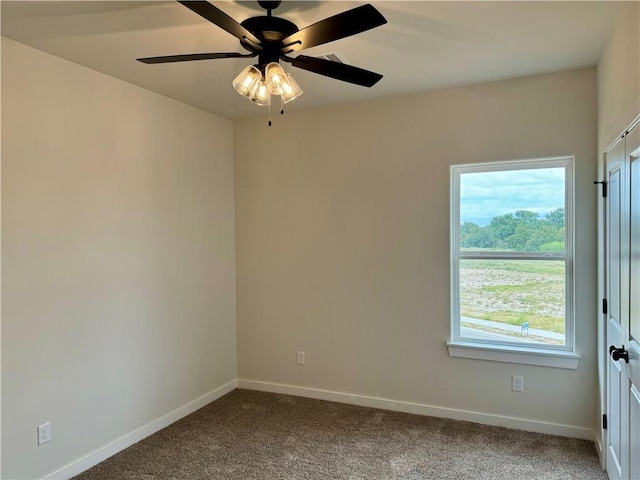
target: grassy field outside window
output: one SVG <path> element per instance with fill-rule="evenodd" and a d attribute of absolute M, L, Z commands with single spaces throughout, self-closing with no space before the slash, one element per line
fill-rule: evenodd
<path fill-rule="evenodd" d="M 565 265 L 563 261 L 545 260 L 470 260 L 461 260 L 460 269 L 460 303 L 461 323 L 463 327 L 498 333 L 513 337 L 518 340 L 525 339 L 529 341 L 550 344 L 565 344 L 556 336 L 540 336 L 532 333 L 535 329 L 565 335 Z M 520 331 L 508 330 L 495 325 L 470 324 L 465 318 L 475 318 L 519 327 Z M 528 330 L 523 334 L 522 325 L 528 323 Z"/>

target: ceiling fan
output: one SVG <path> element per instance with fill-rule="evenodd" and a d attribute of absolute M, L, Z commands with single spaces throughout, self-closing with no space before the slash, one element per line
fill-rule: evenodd
<path fill-rule="evenodd" d="M 247 58 L 258 57 L 258 63 L 248 67 L 232 82 L 237 91 L 261 105 L 270 105 L 270 94 L 281 95 L 285 103 L 303 92 L 290 74 L 286 74 L 279 64 L 280 60 L 307 71 L 365 87 L 371 87 L 382 78 L 380 74 L 342 63 L 305 55 L 289 56 L 289 54 L 351 36 L 385 24 L 387 20 L 370 4 L 363 5 L 325 19 L 301 29 L 289 20 L 271 15 L 272 11 L 280 5 L 282 1 L 258 1 L 259 5 L 267 11 L 267 15 L 248 18 L 239 23 L 221 10 L 207 1 L 179 1 L 181 4 L 239 39 L 241 46 L 250 53 L 201 53 L 140 58 L 136 60 L 148 64 L 154 64 L 228 58 Z"/>

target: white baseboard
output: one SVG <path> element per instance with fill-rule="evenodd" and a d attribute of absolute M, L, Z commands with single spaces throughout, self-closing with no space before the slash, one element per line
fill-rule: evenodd
<path fill-rule="evenodd" d="M 288 385 L 243 379 L 238 379 L 236 387 L 246 389 L 285 394 L 349 404 L 401 412 L 466 421 L 489 425 L 506 427 L 514 429 L 594 441 L 596 434 L 593 429 L 524 419 L 448 408 L 388 399 Z"/>
<path fill-rule="evenodd" d="M 598 429 L 594 429 L 594 441 L 597 452 L 600 462 L 604 470 L 605 464 L 605 458 L 603 445 L 603 441 L 600 430 Z"/>
<path fill-rule="evenodd" d="M 132 432 L 123 436 L 52 473 L 43 478 L 47 479 L 66 480 L 86 470 L 110 457 L 169 425 L 201 408 L 211 402 L 236 389 L 237 383 L 235 379 L 208 393 Z"/>

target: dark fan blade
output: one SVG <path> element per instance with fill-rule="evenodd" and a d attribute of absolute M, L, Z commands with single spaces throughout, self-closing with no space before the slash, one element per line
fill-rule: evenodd
<path fill-rule="evenodd" d="M 206 1 L 185 1 L 177 0 L 183 5 L 212 23 L 218 26 L 239 39 L 247 39 L 257 46 L 261 42 L 250 32 L 236 21 L 221 10 Z"/>
<path fill-rule="evenodd" d="M 142 58 L 136 59 L 139 61 L 146 64 L 168 63 L 215 59 L 228 58 L 244 58 L 255 57 L 258 53 L 250 54 L 243 54 L 233 52 L 229 53 L 207 53 L 189 54 L 165 56 Z"/>
<path fill-rule="evenodd" d="M 286 53 L 319 45 L 354 35 L 387 23 L 387 20 L 372 5 L 368 4 L 347 11 L 325 19 L 296 32 L 283 40 L 285 46 L 282 50 Z"/>
<path fill-rule="evenodd" d="M 370 87 L 377 83 L 383 76 L 377 73 L 373 72 L 349 65 L 313 57 L 300 55 L 295 58 L 291 59 L 285 57 L 285 60 L 291 62 L 293 66 L 298 68 L 329 77 L 347 82 L 363 86 Z"/>

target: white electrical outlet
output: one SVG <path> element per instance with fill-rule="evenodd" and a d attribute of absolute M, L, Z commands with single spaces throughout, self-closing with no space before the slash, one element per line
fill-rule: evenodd
<path fill-rule="evenodd" d="M 518 392 L 523 392 L 524 388 L 523 379 L 523 377 L 518 375 L 512 375 L 512 390 Z"/>
<path fill-rule="evenodd" d="M 42 445 L 50 441 L 51 441 L 51 425 L 50 422 L 37 426 L 38 438 L 38 445 Z"/>
<path fill-rule="evenodd" d="M 297 364 L 300 365 L 304 365 L 305 361 L 305 352 L 303 351 L 297 351 Z"/>

